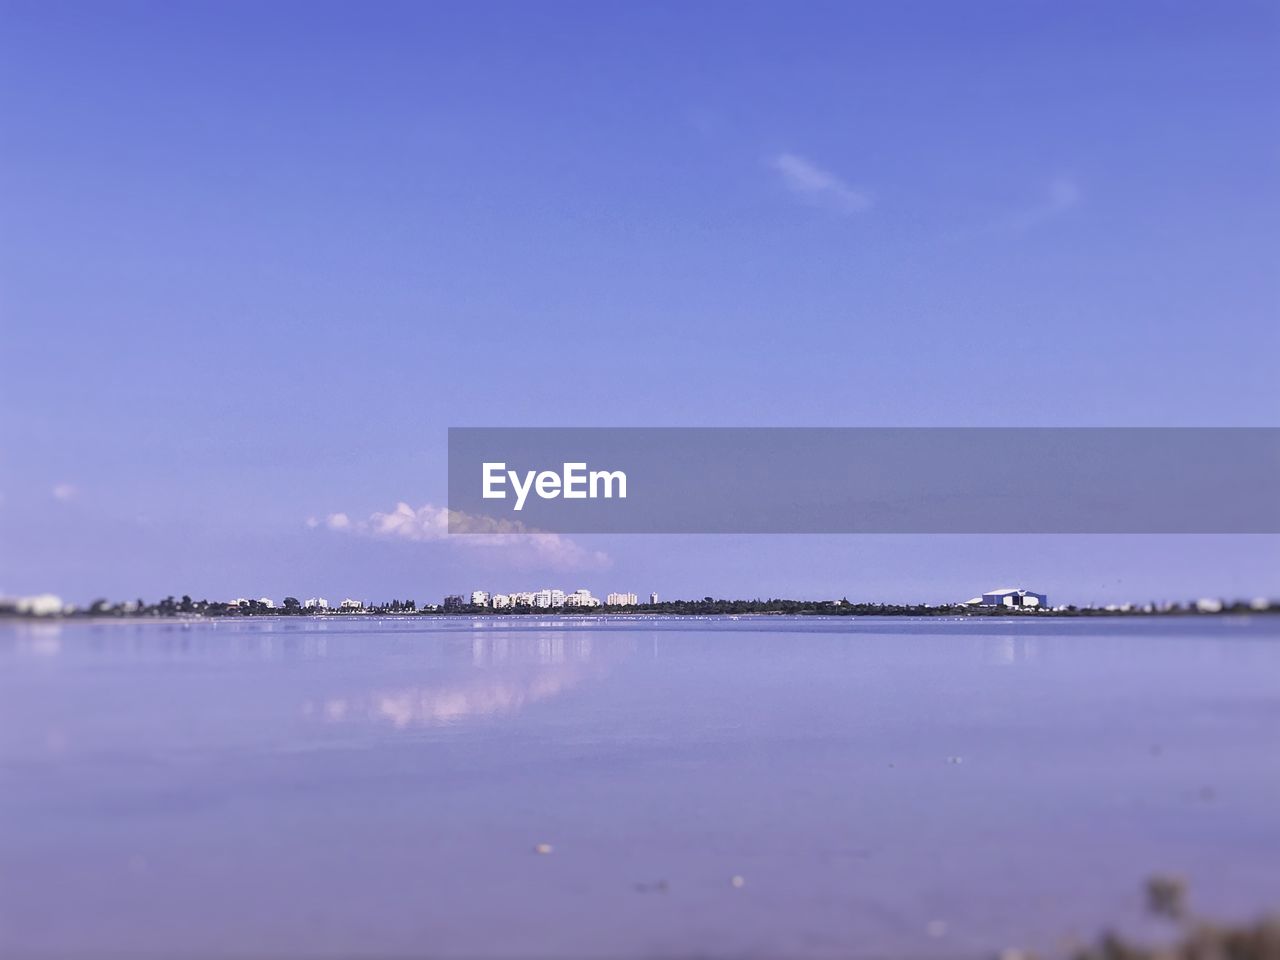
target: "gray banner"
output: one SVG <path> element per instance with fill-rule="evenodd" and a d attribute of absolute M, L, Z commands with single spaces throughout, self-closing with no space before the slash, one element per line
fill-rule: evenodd
<path fill-rule="evenodd" d="M 1280 533 L 1280 428 L 450 428 L 448 433 L 450 533 L 1061 533 Z"/>

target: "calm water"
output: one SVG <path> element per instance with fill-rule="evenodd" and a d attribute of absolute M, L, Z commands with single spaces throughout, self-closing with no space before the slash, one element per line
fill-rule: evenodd
<path fill-rule="evenodd" d="M 333 956 L 976 955 L 1013 944 L 1051 948 L 1111 923 L 1142 930 L 1140 882 L 1154 870 L 1187 875 L 1195 907 L 1236 917 L 1280 905 L 1280 619 L 1144 621 L 654 620 L 617 621 L 349 619 L 201 623 L 0 625 L 0 954 Z"/>

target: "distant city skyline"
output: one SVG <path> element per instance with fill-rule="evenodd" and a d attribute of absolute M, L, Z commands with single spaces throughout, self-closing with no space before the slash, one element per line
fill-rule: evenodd
<path fill-rule="evenodd" d="M 646 602 L 634 592 L 611 592 L 602 600 L 585 587 L 567 591 L 555 587 L 499 594 L 477 589 L 467 594 L 447 594 L 438 602 L 408 598 L 379 599 L 346 597 L 337 604 L 317 595 L 303 600 L 287 595 L 278 604 L 273 597 L 220 599 L 187 595 L 122 601 L 99 597 L 91 603 L 72 603 L 50 593 L 17 597 L 0 595 L 0 615 L 51 616 L 85 613 L 116 616 L 151 610 L 166 615 L 219 615 L 236 609 L 253 614 L 316 612 L 398 613 L 548 610 L 643 608 Z M 1272 612 L 1280 608 L 1280 597 L 1259 595 L 1255 597 L 1202 595 L 1177 599 L 1050 603 L 1047 594 L 1022 587 L 999 587 L 986 590 L 967 600 L 888 600 L 871 597 L 808 597 L 725 595 L 681 596 L 670 598 L 665 608 L 731 604 L 799 604 L 811 608 L 829 605 L 842 608 L 867 607 L 934 609 L 999 608 L 1014 612 L 1093 610 L 1146 613 L 1191 612 L 1201 613 L 1240 612 Z M 659 607 L 660 595 L 651 591 L 646 604 Z"/>

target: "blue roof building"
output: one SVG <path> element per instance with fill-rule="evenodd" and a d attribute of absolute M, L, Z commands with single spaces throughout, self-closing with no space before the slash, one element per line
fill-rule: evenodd
<path fill-rule="evenodd" d="M 1002 588 L 986 592 L 965 602 L 969 605 L 995 607 L 1043 608 L 1047 606 L 1047 595 L 1030 591 L 1020 588 Z"/>

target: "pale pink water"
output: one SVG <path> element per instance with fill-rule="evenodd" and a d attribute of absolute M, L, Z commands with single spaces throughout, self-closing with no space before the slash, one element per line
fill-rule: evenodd
<path fill-rule="evenodd" d="M 1111 923 L 1143 930 L 1140 883 L 1155 870 L 1187 875 L 1196 907 L 1232 917 L 1280 904 L 1280 619 L 930 621 L 772 618 L 603 621 L 332 618 L 204 623 L 0 624 L 0 953 L 9 956 L 381 956 L 981 956 L 1011 944 L 1050 948 Z"/>

